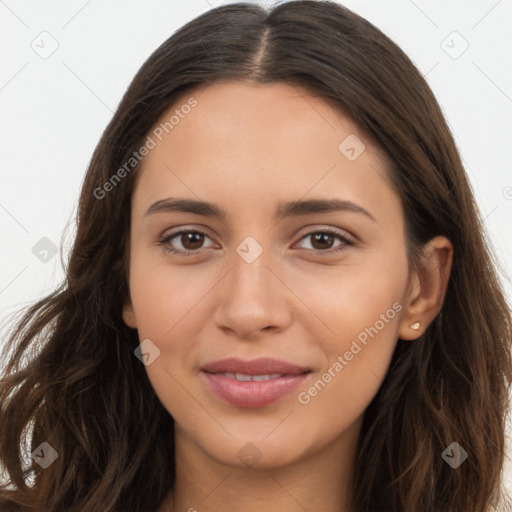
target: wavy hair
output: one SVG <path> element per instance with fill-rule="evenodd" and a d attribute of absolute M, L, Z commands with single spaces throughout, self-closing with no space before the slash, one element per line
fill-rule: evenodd
<path fill-rule="evenodd" d="M 78 205 L 75 242 L 65 267 L 65 280 L 54 292 L 25 310 L 12 329 L 4 347 L 5 366 L 0 379 L 0 463 L 6 473 L 0 489 L 0 509 L 5 512 L 115 512 L 156 510 L 174 484 L 173 419 L 155 395 L 145 370 L 132 353 L 139 343 L 137 333 L 122 321 L 122 307 L 128 295 L 127 271 L 129 251 L 130 206 L 139 164 L 101 198 L 98 190 L 133 156 L 161 115 L 186 93 L 224 79 L 305 86 L 338 107 L 385 152 L 391 163 L 390 179 L 404 207 L 410 262 L 418 265 L 421 246 L 438 234 L 446 236 L 454 246 L 454 261 L 443 308 L 420 339 L 414 342 L 398 342 L 384 382 L 365 412 L 356 465 L 353 511 L 361 512 L 488 512 L 498 505 L 505 454 L 505 427 L 512 374 L 511 347 L 512 332 L 511 315 L 502 290 L 475 200 L 456 145 L 438 104 L 424 78 L 401 49 L 371 23 L 335 2 L 325 1 L 293 1 L 267 8 L 241 2 L 212 9 L 182 26 L 149 57 L 134 78 L 95 149 L 84 180 Z M 440 457 L 444 449 L 456 440 L 470 455 L 460 467 L 453 469 Z M 44 441 L 56 450 L 58 458 L 45 470 L 27 456 Z"/>

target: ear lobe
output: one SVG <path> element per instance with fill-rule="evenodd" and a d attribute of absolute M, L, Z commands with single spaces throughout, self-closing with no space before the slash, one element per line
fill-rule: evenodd
<path fill-rule="evenodd" d="M 451 270 L 453 258 L 453 248 L 451 243 L 445 236 L 437 236 L 428 242 L 424 248 L 421 266 L 411 277 L 410 284 L 398 335 L 400 339 L 409 340 L 417 339 L 424 333 L 428 326 L 434 319 L 442 308 Z"/>
<path fill-rule="evenodd" d="M 129 327 L 135 329 L 137 328 L 137 324 L 135 312 L 132 305 L 131 300 L 130 302 L 129 298 L 123 307 L 123 310 L 122 315 L 124 323 Z"/>

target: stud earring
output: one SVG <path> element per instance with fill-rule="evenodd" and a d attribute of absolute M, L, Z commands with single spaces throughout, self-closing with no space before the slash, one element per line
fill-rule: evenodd
<path fill-rule="evenodd" d="M 410 328 L 415 330 L 419 330 L 420 326 L 420 322 L 418 321 L 409 325 Z"/>

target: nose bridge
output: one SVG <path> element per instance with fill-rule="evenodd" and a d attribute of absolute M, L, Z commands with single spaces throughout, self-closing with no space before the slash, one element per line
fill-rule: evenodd
<path fill-rule="evenodd" d="M 230 271 L 225 278 L 216 307 L 215 319 L 218 326 L 238 332 L 239 336 L 249 337 L 256 331 L 271 326 L 283 328 L 289 318 L 286 307 L 286 289 L 271 269 L 276 266 L 274 260 L 272 248 L 268 246 L 270 237 L 257 236 L 246 236 L 234 249 L 229 262 Z"/>
<path fill-rule="evenodd" d="M 233 293 L 246 298 L 246 300 L 252 300 L 251 298 L 261 299 L 265 298 L 269 300 L 270 287 L 274 284 L 274 294 L 276 291 L 274 281 L 275 277 L 269 269 L 273 264 L 272 249 L 268 237 L 264 239 L 262 235 L 258 235 L 258 241 L 255 236 L 248 235 L 236 246 L 231 263 L 233 266 L 230 285 Z"/>

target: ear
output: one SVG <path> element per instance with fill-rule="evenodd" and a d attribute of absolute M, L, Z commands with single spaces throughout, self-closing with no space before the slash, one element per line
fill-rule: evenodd
<path fill-rule="evenodd" d="M 129 327 L 134 329 L 137 328 L 137 324 L 135 312 L 132 304 L 130 299 L 128 298 L 125 303 L 123 307 L 122 315 L 124 323 Z"/>
<path fill-rule="evenodd" d="M 413 272 L 410 277 L 408 289 L 404 303 L 404 311 L 400 323 L 398 338 L 406 340 L 413 340 L 419 338 L 438 314 L 443 304 L 452 265 L 453 255 L 453 248 L 451 243 L 445 236 L 438 236 L 428 241 L 423 250 L 423 255 L 418 269 Z"/>

